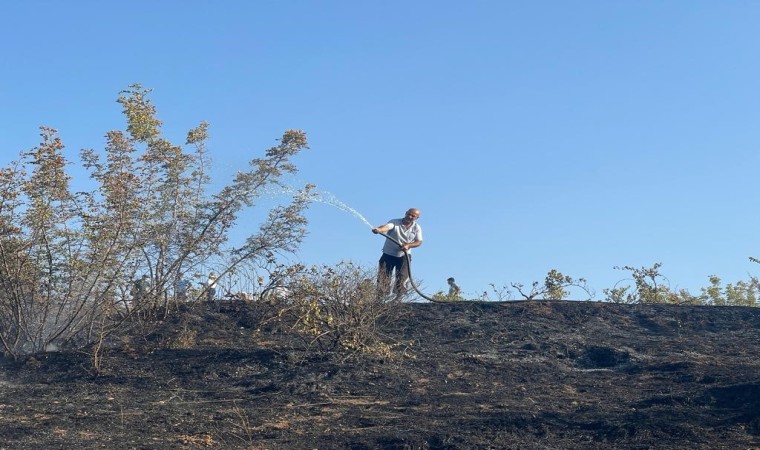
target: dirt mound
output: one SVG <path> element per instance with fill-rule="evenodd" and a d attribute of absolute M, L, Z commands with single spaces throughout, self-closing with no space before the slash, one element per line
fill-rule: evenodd
<path fill-rule="evenodd" d="M 322 351 L 306 337 L 272 325 L 270 308 L 261 304 L 225 303 L 214 305 L 199 305 L 177 314 L 143 339 L 124 342 L 106 352 L 99 375 L 93 374 L 91 357 L 84 352 L 57 352 L 35 355 L 18 361 L 0 360 L 0 449 L 60 448 L 155 449 L 217 448 L 230 449 L 529 449 L 760 448 L 760 308 L 707 307 L 535 301 L 499 303 L 399 304 L 397 318 L 379 330 L 392 350 L 392 358 L 375 353 Z"/>

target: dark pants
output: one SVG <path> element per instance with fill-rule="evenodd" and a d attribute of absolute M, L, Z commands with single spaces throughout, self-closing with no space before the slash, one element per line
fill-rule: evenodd
<path fill-rule="evenodd" d="M 383 253 L 379 261 L 378 276 L 378 287 L 381 293 L 386 295 L 391 292 L 391 287 L 393 284 L 393 292 L 398 298 L 406 293 L 406 282 L 409 278 L 409 272 L 407 256 L 396 257 Z M 395 269 L 395 283 L 393 274 Z"/>

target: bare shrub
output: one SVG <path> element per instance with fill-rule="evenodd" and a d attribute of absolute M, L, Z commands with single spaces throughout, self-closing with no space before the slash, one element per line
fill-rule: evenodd
<path fill-rule="evenodd" d="M 316 266 L 297 274 L 289 285 L 293 294 L 281 306 L 280 319 L 287 321 L 289 327 L 303 336 L 309 348 L 319 351 L 347 350 L 355 352 L 363 352 L 390 357 L 396 344 L 387 342 L 382 330 L 384 325 L 397 315 L 398 301 L 378 295 L 375 272 L 348 262 L 343 262 L 333 267 L 325 266 Z"/>
<path fill-rule="evenodd" d="M 587 281 L 583 278 L 575 279 L 562 273 L 555 269 L 551 269 L 547 274 L 543 283 L 536 281 L 531 284 L 530 289 L 521 283 L 511 283 L 511 287 L 515 289 L 525 300 L 534 300 L 538 299 L 549 300 L 560 300 L 568 298 L 571 294 L 570 288 L 583 292 L 589 299 L 594 297 L 594 291 L 587 285 Z M 491 284 L 492 289 L 498 300 L 511 298 L 511 292 L 505 287 L 497 289 L 495 285 Z M 483 299 L 489 299 L 488 293 L 484 291 Z"/>

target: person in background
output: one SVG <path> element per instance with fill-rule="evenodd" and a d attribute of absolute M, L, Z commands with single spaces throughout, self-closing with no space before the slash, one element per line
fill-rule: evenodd
<path fill-rule="evenodd" d="M 183 278 L 178 281 L 176 287 L 176 299 L 183 302 L 187 300 L 188 290 L 191 284 L 188 280 Z"/>
<path fill-rule="evenodd" d="M 378 234 L 382 233 L 396 240 L 399 244 L 388 238 L 385 241 L 379 262 L 378 275 L 378 288 L 383 295 L 390 294 L 392 285 L 396 299 L 402 297 L 407 291 L 406 285 L 409 278 L 409 270 L 408 263 L 411 258 L 411 249 L 418 247 L 423 243 L 422 228 L 417 222 L 420 216 L 420 210 L 416 208 L 409 208 L 402 219 L 391 219 L 387 223 L 371 229 L 373 233 Z"/>
<path fill-rule="evenodd" d="M 216 274 L 213 271 L 209 273 L 209 277 L 206 283 L 206 293 L 208 301 L 214 301 L 216 294 L 216 288 L 218 279 Z"/>
<path fill-rule="evenodd" d="M 148 275 L 145 273 L 142 277 L 134 281 L 132 289 L 132 299 L 135 304 L 137 303 L 145 297 L 150 287 L 150 280 Z"/>
<path fill-rule="evenodd" d="M 456 283 L 454 278 L 450 276 L 447 280 L 449 287 L 448 295 L 452 297 L 459 297 L 461 294 L 461 289 Z"/>

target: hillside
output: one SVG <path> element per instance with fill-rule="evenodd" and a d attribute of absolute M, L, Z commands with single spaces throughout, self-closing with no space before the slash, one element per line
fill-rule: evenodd
<path fill-rule="evenodd" d="M 760 447 L 760 308 L 639 305 L 560 301 L 498 303 L 398 304 L 397 318 L 380 330 L 394 346 L 392 358 L 369 354 L 318 351 L 297 334 L 266 326 L 267 305 L 225 302 L 220 305 L 198 305 L 176 316 L 144 340 L 122 343 L 106 353 L 100 376 L 92 374 L 90 356 L 81 352 L 52 352 L 18 361 L 0 360 L 0 449 L 188 449 L 203 448 L 240 449 L 747 449 Z"/>

